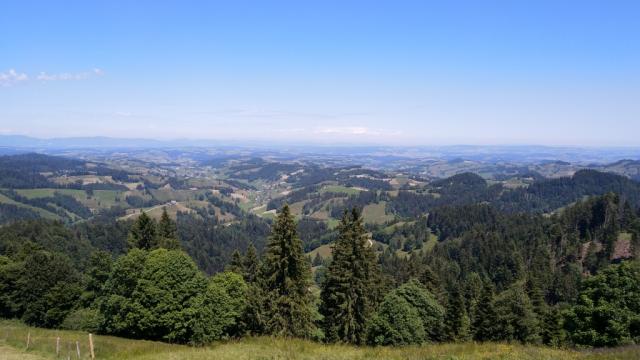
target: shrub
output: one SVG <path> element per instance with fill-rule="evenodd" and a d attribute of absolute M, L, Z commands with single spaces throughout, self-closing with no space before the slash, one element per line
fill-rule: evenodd
<path fill-rule="evenodd" d="M 60 326 L 64 329 L 90 332 L 98 332 L 103 321 L 101 313 L 97 309 L 83 308 L 70 312 Z"/>
<path fill-rule="evenodd" d="M 407 302 L 396 290 L 386 295 L 378 311 L 374 316 L 369 324 L 367 340 L 371 345 L 400 345 L 419 344 L 423 342 L 426 336 L 424 326 L 417 309 Z"/>

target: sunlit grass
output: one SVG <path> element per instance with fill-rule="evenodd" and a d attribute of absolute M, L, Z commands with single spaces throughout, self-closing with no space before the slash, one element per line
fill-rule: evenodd
<path fill-rule="evenodd" d="M 304 340 L 267 337 L 259 337 L 214 343 L 208 346 L 195 348 L 183 345 L 176 345 L 150 341 L 134 340 L 108 336 L 96 335 L 94 338 L 96 359 L 169 359 L 173 360 L 202 359 L 238 360 L 249 359 L 313 359 L 336 360 L 359 359 L 387 359 L 396 360 L 427 359 L 450 360 L 502 359 L 506 360 L 515 359 L 589 359 L 593 360 L 636 359 L 640 358 L 640 348 L 634 346 L 615 349 L 584 351 L 551 348 L 540 346 L 525 346 L 517 344 L 485 343 L 437 344 L 406 347 L 358 347 L 346 345 L 326 345 Z M 0 321 L 0 351 L 10 348 L 14 360 L 16 353 L 30 355 L 30 359 L 43 358 L 55 358 L 56 338 L 61 337 L 61 351 L 60 358 L 76 358 L 76 340 L 80 346 L 82 359 L 89 359 L 88 342 L 88 334 L 83 332 L 53 330 L 30 328 L 16 321 Z M 30 350 L 26 350 L 26 341 L 28 332 L 31 336 Z"/>

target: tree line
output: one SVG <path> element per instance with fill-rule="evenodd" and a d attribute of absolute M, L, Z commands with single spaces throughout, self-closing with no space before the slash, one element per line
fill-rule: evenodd
<path fill-rule="evenodd" d="M 129 227 L 125 253 L 114 259 L 111 253 L 99 251 L 86 255 L 90 245 L 55 243 L 67 229 L 61 224 L 57 230 L 33 228 L 31 238 L 47 236 L 49 240 L 4 242 L 0 259 L 0 316 L 21 319 L 30 325 L 79 329 L 128 337 L 181 343 L 202 344 L 219 339 L 256 335 L 300 337 L 327 342 L 379 345 L 403 345 L 445 341 L 513 341 L 559 345 L 616 346 L 640 341 L 640 264 L 628 259 L 612 265 L 609 241 L 621 231 L 630 232 L 637 241 L 638 214 L 613 193 L 571 206 L 560 216 L 549 219 L 527 215 L 505 215 L 486 209 L 447 208 L 437 215 L 428 226 L 439 229 L 441 241 L 431 252 L 415 252 L 405 259 L 371 239 L 357 208 L 344 211 L 336 231 L 331 258 L 312 268 L 292 213 L 285 204 L 270 228 L 270 234 L 261 252 L 251 244 L 232 255 L 225 271 L 207 277 L 192 258 L 181 250 L 178 226 L 165 212 L 158 222 L 143 214 Z M 594 263 L 580 268 L 591 276 L 574 271 L 590 257 L 575 258 L 586 240 L 601 247 Z M 322 282 L 314 284 L 312 272 L 323 271 Z M 548 268 L 554 261 L 560 268 Z"/>

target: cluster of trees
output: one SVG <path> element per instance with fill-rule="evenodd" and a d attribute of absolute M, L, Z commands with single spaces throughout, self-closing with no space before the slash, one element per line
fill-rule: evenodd
<path fill-rule="evenodd" d="M 454 206 L 471 205 L 481 203 L 491 204 L 495 209 L 508 213 L 548 213 L 568 204 L 580 200 L 586 196 L 603 195 L 610 192 L 618 194 L 635 207 L 640 207 L 640 184 L 624 176 L 592 170 L 582 170 L 577 172 L 571 177 L 567 177 L 552 179 L 538 179 L 529 186 L 515 189 L 506 189 L 500 184 L 489 185 L 483 178 L 476 174 L 470 173 L 459 174 L 446 179 L 435 181 L 425 188 L 418 191 L 401 190 L 388 204 L 388 212 L 407 218 L 414 218 L 441 206 Z"/>
<path fill-rule="evenodd" d="M 82 185 L 82 182 L 65 184 L 60 184 L 49 180 L 43 173 L 72 176 L 93 174 L 101 176 L 110 176 L 117 181 L 131 181 L 130 174 L 124 171 L 111 169 L 99 163 L 89 171 L 86 162 L 79 160 L 33 153 L 7 156 L 0 156 L 0 187 L 12 189 L 49 188 L 63 188 L 105 190 L 127 190 L 126 186 L 110 183 L 99 183 Z"/>
<path fill-rule="evenodd" d="M 250 334 L 300 337 L 329 342 L 380 345 L 402 345 L 444 341 L 513 341 L 554 345 L 569 344 L 608 346 L 640 342 L 640 264 L 630 259 L 636 257 L 640 220 L 632 202 L 612 193 L 582 201 L 553 216 L 502 212 L 487 204 L 439 207 L 413 223 L 395 227 L 391 232 L 375 231 L 372 239 L 357 208 L 344 212 L 333 234 L 332 258 L 311 260 L 304 255 L 314 237 L 329 229 L 307 221 L 297 222 L 285 204 L 270 227 L 263 219 L 246 216 L 228 227 L 187 214 L 179 214 L 176 223 L 164 212 L 158 222 L 143 213 L 133 222 L 87 222 L 71 228 L 63 224 L 34 221 L 5 226 L 0 234 L 0 316 L 20 318 L 31 325 L 82 329 L 129 337 L 197 344 Z M 430 237 L 432 232 L 436 234 L 439 242 L 426 252 L 417 246 L 401 257 L 392 244 L 397 236 L 414 243 Z M 481 186 L 477 179 L 462 177 L 455 181 L 470 186 Z M 629 243 L 624 252 L 619 249 L 620 238 Z M 442 187 L 458 185 L 443 182 Z M 312 277 L 312 264 L 318 276 Z"/>
<path fill-rule="evenodd" d="M 74 214 L 81 218 L 85 219 L 92 216 L 91 210 L 78 201 L 72 196 L 63 194 L 59 192 L 54 192 L 52 196 L 31 198 L 22 196 L 13 190 L 2 190 L 2 194 L 10 198 L 15 201 L 25 204 L 44 209 L 51 212 L 59 215 L 63 218 L 69 218 L 69 214 L 67 212 Z"/>

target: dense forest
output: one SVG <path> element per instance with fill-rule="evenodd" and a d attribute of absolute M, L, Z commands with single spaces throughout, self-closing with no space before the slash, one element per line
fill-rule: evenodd
<path fill-rule="evenodd" d="M 508 189 L 467 172 L 414 189 L 404 188 L 391 195 L 379 181 L 361 177 L 346 186 L 361 188 L 355 194 L 323 192 L 311 180 L 341 177 L 346 181 L 351 168 L 341 169 L 342 175 L 316 168 L 295 175 L 302 187 L 267 203 L 266 208 L 279 210 L 273 220 L 248 213 L 236 203 L 222 200 L 208 191 L 197 199 L 211 208 L 177 213 L 172 219 L 165 207 L 158 221 L 143 212 L 130 219 L 120 207 L 92 212 L 72 197 L 56 192 L 42 198 L 27 198 L 11 189 L 16 183 L 25 186 L 42 181 L 36 174 L 9 177 L 5 198 L 54 213 L 71 212 L 80 216 L 76 222 L 45 220 L 30 208 L 1 203 L 0 256 L 0 317 L 17 318 L 30 325 L 53 328 L 78 329 L 139 339 L 195 344 L 250 335 L 269 335 L 307 338 L 322 342 L 380 345 L 407 345 L 433 342 L 510 341 L 558 346 L 615 346 L 640 342 L 640 218 L 640 184 L 623 177 L 586 170 L 564 179 L 536 179 L 529 186 Z M 382 202 L 397 218 L 390 224 L 364 223 L 362 207 Z M 279 179 L 281 171 L 297 171 L 298 166 L 268 166 L 261 172 L 249 172 L 257 162 L 233 168 L 239 174 Z M 322 210 L 339 220 L 336 225 L 306 217 L 296 218 L 287 202 L 305 201 L 301 214 Z M 124 201 L 159 205 L 142 196 Z M 331 243 L 331 253 L 312 252 Z M 70 166 L 43 170 L 67 172 Z M 233 216 L 233 222 L 223 222 L 220 216 Z M 127 172 L 109 174 L 129 179 Z M 338 198 L 325 209 L 325 200 Z M 223 185 L 222 191 L 231 194 L 234 190 Z"/>

